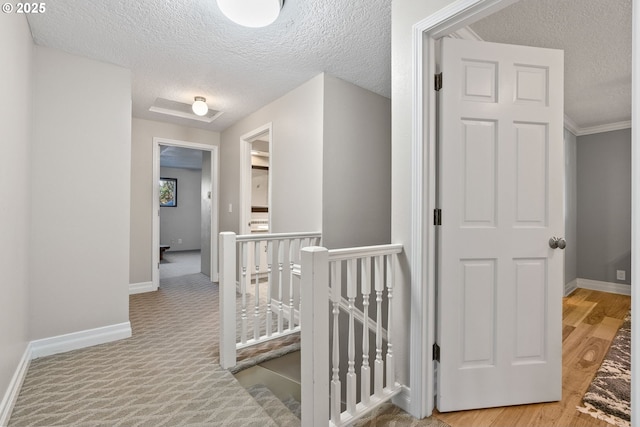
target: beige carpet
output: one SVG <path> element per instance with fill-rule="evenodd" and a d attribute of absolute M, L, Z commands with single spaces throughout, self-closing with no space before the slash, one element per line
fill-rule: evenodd
<path fill-rule="evenodd" d="M 274 427 L 278 425 L 228 371 L 220 368 L 218 344 L 218 287 L 200 273 L 161 280 L 159 292 L 130 296 L 130 316 L 133 338 L 34 360 L 31 364 L 8 426 L 239 426 Z M 435 419 L 416 420 L 392 405 L 385 405 L 373 415 L 359 422 L 359 426 L 447 427 Z M 281 351 L 292 351 L 299 347 L 298 334 L 283 338 Z M 238 356 L 240 363 L 254 364 L 262 358 L 252 350 Z"/>
<path fill-rule="evenodd" d="M 240 426 L 277 426 L 268 415 L 228 371 L 221 369 L 218 364 L 217 315 L 218 289 L 201 273 L 161 281 L 161 289 L 157 292 L 130 296 L 130 315 L 134 336 L 129 339 L 39 359 L 32 361 L 10 421 L 9 426 Z"/>

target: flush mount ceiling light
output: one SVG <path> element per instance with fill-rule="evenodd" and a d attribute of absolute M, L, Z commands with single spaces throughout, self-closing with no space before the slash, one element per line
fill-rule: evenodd
<path fill-rule="evenodd" d="M 209 109 L 207 104 L 206 103 L 206 99 L 203 97 L 197 96 L 194 98 L 194 102 L 192 105 L 192 109 L 195 115 L 202 116 L 206 115 Z"/>
<path fill-rule="evenodd" d="M 225 16 L 237 24 L 247 27 L 256 28 L 268 26 L 276 20 L 280 13 L 284 0 L 217 0 L 218 6 Z"/>

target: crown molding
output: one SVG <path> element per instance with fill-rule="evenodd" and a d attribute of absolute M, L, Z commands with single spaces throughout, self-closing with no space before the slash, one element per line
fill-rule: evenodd
<path fill-rule="evenodd" d="M 619 130 L 628 129 L 632 127 L 632 123 L 630 119 L 629 121 L 624 121 L 613 123 L 595 126 L 586 127 L 578 128 L 578 133 L 575 133 L 576 136 L 581 136 Z"/>

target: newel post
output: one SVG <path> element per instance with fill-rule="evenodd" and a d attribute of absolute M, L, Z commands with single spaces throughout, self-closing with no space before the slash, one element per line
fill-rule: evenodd
<path fill-rule="evenodd" d="M 226 369 L 233 367 L 236 363 L 236 273 L 237 269 L 236 264 L 236 234 L 232 232 L 221 232 L 219 242 L 219 304 L 220 326 L 219 346 L 220 352 L 220 365 Z"/>
<path fill-rule="evenodd" d="M 301 365 L 302 377 L 301 388 L 302 412 L 301 425 L 307 427 L 327 426 L 330 418 L 329 405 L 329 295 L 329 272 L 328 249 L 320 247 L 309 247 L 301 250 L 301 298 L 302 302 L 301 313 Z"/>

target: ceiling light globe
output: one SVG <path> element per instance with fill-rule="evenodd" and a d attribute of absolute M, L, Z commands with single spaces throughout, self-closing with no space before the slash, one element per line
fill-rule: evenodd
<path fill-rule="evenodd" d="M 264 27 L 270 25 L 278 18 L 284 1 L 282 0 L 217 0 L 218 6 L 225 16 L 234 22 L 245 27 L 256 28 Z"/>
<path fill-rule="evenodd" d="M 195 97 L 195 100 L 192 106 L 193 113 L 199 116 L 203 116 L 206 115 L 209 109 L 207 104 L 206 103 L 206 99 L 202 97 Z"/>

